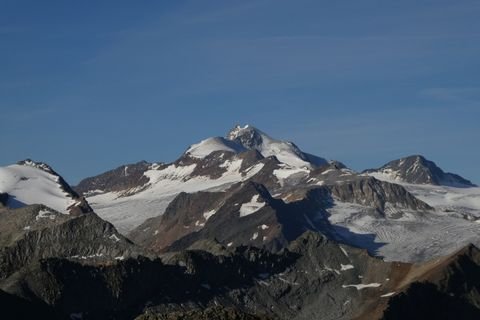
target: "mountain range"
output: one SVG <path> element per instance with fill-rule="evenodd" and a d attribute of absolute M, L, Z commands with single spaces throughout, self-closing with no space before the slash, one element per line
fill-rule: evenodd
<path fill-rule="evenodd" d="M 445 172 L 433 162 L 416 155 L 392 161 L 379 168 L 356 172 L 342 163 L 304 152 L 295 143 L 274 139 L 254 126 L 235 127 L 223 137 L 212 137 L 192 145 L 173 163 L 149 163 L 145 161 L 125 165 L 83 180 L 73 188 L 47 164 L 28 160 L 0 168 L 0 302 L 4 313 L 20 319 L 39 315 L 55 319 L 309 319 L 477 319 L 480 313 L 480 256 L 476 245 L 480 245 L 480 188 L 459 175 Z M 429 307 L 432 303 L 439 304 L 435 311 Z"/>

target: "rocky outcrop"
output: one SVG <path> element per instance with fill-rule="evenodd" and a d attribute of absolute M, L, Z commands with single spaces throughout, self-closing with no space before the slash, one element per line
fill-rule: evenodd
<path fill-rule="evenodd" d="M 344 202 L 350 202 L 370 206 L 375 208 L 384 213 L 387 204 L 391 204 L 396 206 L 402 208 L 418 211 L 432 210 L 433 209 L 427 204 L 419 200 L 411 194 L 403 187 L 399 185 L 377 180 L 374 178 L 365 178 L 349 182 L 328 186 L 328 188 L 331 192 L 332 196 Z"/>
<path fill-rule="evenodd" d="M 230 307 L 216 306 L 214 307 L 209 307 L 205 309 L 199 309 L 184 311 L 169 312 L 165 314 L 151 314 L 147 313 L 136 318 L 136 320 L 180 320 L 184 319 L 201 320 L 267 320 L 272 319 L 265 316 L 250 314 L 244 312 L 240 310 Z"/>
<path fill-rule="evenodd" d="M 219 192 L 200 192 L 192 194 L 180 193 L 169 205 L 162 216 L 155 217 L 147 220 L 141 225 L 132 231 L 129 236 L 138 244 L 155 251 L 162 250 L 167 247 L 175 241 L 191 233 L 201 230 L 204 226 L 211 214 L 215 214 L 216 210 L 221 206 L 225 197 L 225 193 Z"/>
<path fill-rule="evenodd" d="M 39 259 L 51 257 L 68 257 L 81 260 L 90 259 L 112 259 L 138 255 L 141 250 L 137 248 L 128 240 L 118 233 L 111 224 L 101 219 L 96 214 L 92 213 L 76 216 L 61 214 L 40 204 L 17 209 L 0 211 L 0 245 L 0 278 L 6 278 L 17 270 Z"/>
<path fill-rule="evenodd" d="M 186 249 L 194 243 L 202 239 L 216 239 L 225 245 L 235 246 L 251 244 L 261 247 L 266 246 L 276 250 L 284 247 L 287 241 L 278 220 L 278 216 L 288 209 L 283 201 L 272 198 L 268 191 L 264 186 L 251 182 L 235 185 L 228 193 L 209 193 L 181 194 L 172 203 L 165 218 L 162 217 L 159 226 L 165 222 L 166 228 L 178 230 L 176 236 L 170 238 L 170 241 L 165 242 L 160 230 L 156 235 L 163 246 L 156 246 L 155 237 L 151 240 L 145 239 L 149 244 L 147 247 L 155 251 L 160 252 L 167 250 L 173 251 Z M 138 238 L 142 241 L 142 228 L 149 225 L 146 223 L 130 235 L 136 243 Z"/>
<path fill-rule="evenodd" d="M 366 251 L 338 244 L 315 232 L 308 232 L 291 242 L 288 248 L 276 254 L 261 249 L 250 247 L 231 248 L 218 255 L 198 250 L 177 252 L 164 257 L 164 261 L 141 258 L 99 263 L 73 261 L 64 259 L 47 259 L 29 264 L 8 278 L 0 281 L 0 300 L 14 296 L 54 311 L 58 319 L 80 314 L 83 319 L 102 319 L 107 317 L 118 319 L 183 319 L 188 316 L 197 319 L 211 318 L 230 319 L 404 319 L 430 318 L 435 314 L 441 319 L 451 319 L 445 315 L 457 315 L 462 319 L 474 319 L 478 314 L 478 269 L 480 265 L 477 248 L 469 247 L 447 258 L 417 265 L 384 261 L 369 256 Z M 440 311 L 432 311 L 432 303 L 445 303 L 437 307 Z"/>
<path fill-rule="evenodd" d="M 151 164 L 145 161 L 139 161 L 141 162 L 121 166 L 115 169 L 96 176 L 84 179 L 74 188 L 79 194 L 89 193 L 93 193 L 97 190 L 104 192 L 115 192 L 138 188 L 147 184 L 150 180 L 143 173 L 150 168 Z"/>

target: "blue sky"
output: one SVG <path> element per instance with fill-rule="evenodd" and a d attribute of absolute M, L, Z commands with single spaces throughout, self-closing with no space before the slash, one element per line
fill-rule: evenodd
<path fill-rule="evenodd" d="M 276 137 L 293 141 L 304 150 L 331 159 L 337 159 L 358 170 L 379 166 L 392 159 L 411 154 L 423 154 L 446 170 L 456 172 L 479 184 L 480 135 L 480 1 L 306 1 L 261 0 L 257 1 L 42 1 L 0 0 L 0 140 L 2 147 L 0 165 L 6 165 L 28 157 L 49 163 L 71 183 L 126 163 L 140 161 L 173 161 L 191 144 L 210 136 L 224 135 L 233 125 L 249 123 Z"/>

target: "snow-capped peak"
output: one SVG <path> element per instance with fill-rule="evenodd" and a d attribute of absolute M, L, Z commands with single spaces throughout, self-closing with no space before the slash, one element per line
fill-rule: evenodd
<path fill-rule="evenodd" d="M 6 167 L 0 167 L 0 193 L 8 193 L 7 207 L 19 207 L 32 204 L 42 204 L 62 213 L 70 213 L 71 206 L 81 205 L 81 200 L 78 196 L 54 170 L 45 163 L 37 162 L 28 159 Z"/>
<path fill-rule="evenodd" d="M 390 180 L 394 180 L 407 183 L 418 184 L 444 185 L 458 187 L 472 187 L 476 185 L 458 175 L 451 173 L 445 172 L 433 162 L 420 155 L 413 155 L 396 160 L 391 161 L 380 168 L 367 170 L 365 172 L 370 175 L 374 176 L 379 179 Z"/>
<path fill-rule="evenodd" d="M 28 166 L 42 170 L 46 172 L 54 175 L 58 175 L 48 164 L 41 162 L 34 161 L 28 158 L 27 159 L 20 161 L 17 164 L 19 165 Z"/>
<path fill-rule="evenodd" d="M 203 159 L 215 151 L 223 151 L 237 153 L 237 154 L 248 150 L 256 150 L 264 157 L 275 156 L 281 162 L 295 168 L 306 168 L 310 169 L 314 167 L 328 164 L 325 159 L 302 152 L 294 143 L 275 139 L 253 126 L 247 124 L 244 126 L 236 125 L 226 136 L 226 138 L 218 137 L 209 138 L 202 141 L 189 147 L 185 153 L 185 155 L 195 158 Z"/>
<path fill-rule="evenodd" d="M 261 153 L 264 157 L 275 156 L 281 162 L 294 167 L 301 167 L 310 168 L 321 163 L 326 163 L 326 160 L 303 153 L 296 145 L 291 142 L 274 139 L 260 130 L 250 125 L 246 125 L 243 127 L 236 125 L 227 135 L 227 139 L 237 143 L 248 149 L 255 149 Z"/>

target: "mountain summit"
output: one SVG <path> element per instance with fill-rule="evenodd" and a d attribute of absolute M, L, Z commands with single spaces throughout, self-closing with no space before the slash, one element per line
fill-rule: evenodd
<path fill-rule="evenodd" d="M 66 214 L 88 212 L 93 211 L 82 197 L 77 194 L 59 174 L 46 164 L 41 162 L 36 162 L 30 159 L 27 159 L 6 167 L 0 167 L 0 193 L 4 194 L 6 198 L 5 205 L 9 207 L 17 208 L 32 204 L 43 204 L 55 210 Z"/>
<path fill-rule="evenodd" d="M 445 172 L 433 162 L 420 155 L 414 155 L 392 161 L 377 169 L 367 170 L 364 172 L 382 179 L 382 177 L 414 184 L 420 184 L 441 185 L 457 187 L 476 187 L 473 183 L 456 174 Z"/>
<path fill-rule="evenodd" d="M 191 157 L 203 159 L 214 152 L 229 152 L 237 154 L 250 150 L 256 150 L 264 157 L 268 157 L 275 156 L 278 161 L 291 167 L 302 168 L 308 168 L 310 169 L 328 164 L 325 159 L 301 151 L 294 143 L 273 138 L 262 131 L 250 125 L 241 126 L 237 125 L 227 133 L 226 137 L 211 137 L 189 147 L 184 154 Z"/>

